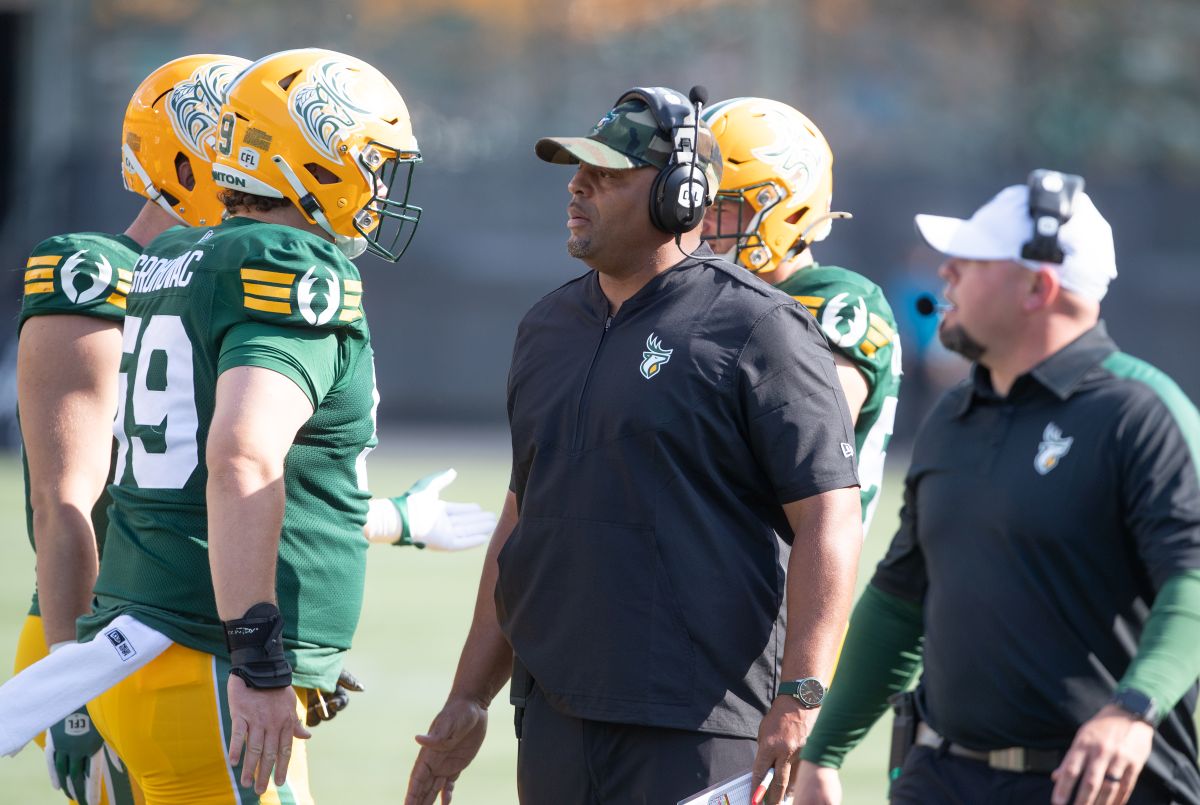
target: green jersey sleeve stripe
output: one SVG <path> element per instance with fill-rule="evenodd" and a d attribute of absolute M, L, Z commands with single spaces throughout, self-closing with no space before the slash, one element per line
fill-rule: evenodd
<path fill-rule="evenodd" d="M 1169 376 L 1149 363 L 1122 352 L 1115 352 L 1103 361 L 1102 366 L 1116 376 L 1142 383 L 1150 388 L 1163 403 L 1180 429 L 1188 447 L 1194 469 L 1200 474 L 1200 414 L 1187 396 Z"/>

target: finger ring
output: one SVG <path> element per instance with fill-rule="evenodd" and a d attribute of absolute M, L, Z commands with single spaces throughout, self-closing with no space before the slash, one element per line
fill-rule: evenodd
<path fill-rule="evenodd" d="M 1120 782 L 1123 779 L 1119 776 L 1111 774 L 1104 774 L 1104 780 L 1109 782 L 1116 783 Z"/>

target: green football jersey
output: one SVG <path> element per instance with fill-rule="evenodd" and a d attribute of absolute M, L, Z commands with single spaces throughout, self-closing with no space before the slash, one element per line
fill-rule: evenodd
<path fill-rule="evenodd" d="M 880 287 L 858 273 L 839 267 L 814 264 L 799 270 L 776 287 L 792 296 L 813 314 L 834 351 L 851 361 L 866 378 L 869 390 L 855 425 L 864 534 L 870 526 L 878 501 L 887 447 L 893 430 L 901 376 L 901 347 L 893 313 Z"/>
<path fill-rule="evenodd" d="M 56 236 L 43 241 L 34 248 L 28 260 L 24 275 L 24 291 L 18 325 L 18 329 L 31 317 L 43 315 L 79 315 L 119 322 L 123 321 L 132 268 L 140 252 L 140 245 L 128 236 L 89 232 Z M 104 492 L 93 510 L 92 517 L 96 535 L 102 543 L 107 522 L 106 511 L 110 499 Z M 25 486 L 25 506 L 28 538 L 34 549 L 33 514 L 30 497 L 28 464 L 22 451 Z M 29 614 L 40 615 L 36 589 Z"/>
<path fill-rule="evenodd" d="M 371 341 L 362 310 L 362 283 L 355 267 L 330 242 L 295 228 L 234 218 L 214 228 L 176 229 L 150 243 L 135 267 L 125 320 L 120 402 L 116 427 L 118 447 L 107 541 L 96 588 L 96 613 L 80 620 L 81 639 L 90 637 L 118 614 L 129 613 L 182 644 L 218 656 L 228 656 L 213 593 L 207 546 L 205 447 L 214 410 L 217 378 L 223 371 L 240 366 L 265 367 L 291 378 L 313 403 L 314 413 L 299 431 L 285 460 L 286 507 L 279 548 L 275 591 L 285 623 L 285 648 L 298 685 L 332 690 L 356 626 L 361 606 L 367 544 L 362 532 L 367 510 L 366 455 L 374 445 L 376 396 Z"/>

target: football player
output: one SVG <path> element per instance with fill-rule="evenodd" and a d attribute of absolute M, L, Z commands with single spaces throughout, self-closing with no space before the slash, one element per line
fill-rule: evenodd
<path fill-rule="evenodd" d="M 714 103 L 701 114 L 715 135 L 724 160 L 722 180 L 714 207 L 703 219 L 704 237 L 714 249 L 795 298 L 816 317 L 833 351 L 839 377 L 854 420 L 865 534 L 873 517 L 883 477 L 884 459 L 893 428 L 901 374 L 901 350 L 893 313 L 878 284 L 847 268 L 816 264 L 810 246 L 828 236 L 834 218 L 850 216 L 831 211 L 833 154 L 823 135 L 807 117 L 788 105 L 768 99 L 744 97 Z"/>
<path fill-rule="evenodd" d="M 221 187 L 228 220 L 214 227 L 169 230 L 149 245 L 136 263 L 128 292 L 116 427 L 118 444 L 108 536 L 95 589 L 96 612 L 80 620 L 81 638 L 93 637 L 118 615 L 128 614 L 174 641 L 164 652 L 89 704 L 93 718 L 129 766 L 148 803 L 309 802 L 303 743 L 306 690 L 334 691 L 358 619 L 362 596 L 368 514 L 365 457 L 376 442 L 373 352 L 363 309 L 364 284 L 350 259 L 368 250 L 394 262 L 406 248 L 421 211 L 408 202 L 412 170 L 421 158 L 404 101 L 391 83 L 369 64 L 336 52 L 308 49 L 273 54 L 250 65 L 230 85 L 217 128 L 213 180 Z M 449 481 L 444 476 L 413 492 L 418 495 Z"/>
<path fill-rule="evenodd" d="M 153 71 L 136 90 L 126 112 L 122 136 L 124 186 L 148 199 L 123 234 L 84 232 L 54 236 L 35 246 L 27 262 L 19 323 L 18 392 L 26 474 L 26 514 L 30 540 L 37 553 L 37 583 L 30 611 L 19 637 L 15 664 L 17 672 L 64 644 L 75 640 L 75 619 L 88 611 L 98 564 L 97 534 L 103 538 L 113 446 L 112 419 L 117 403 L 117 370 L 121 355 L 121 331 L 134 264 L 142 247 L 168 228 L 182 224 L 216 223 L 222 213 L 209 167 L 212 143 L 206 141 L 226 84 L 249 62 L 235 57 L 206 54 L 179 58 Z M 49 729 L 44 743 L 53 786 L 80 803 L 133 803 L 127 776 L 92 725 L 85 707 Z"/>

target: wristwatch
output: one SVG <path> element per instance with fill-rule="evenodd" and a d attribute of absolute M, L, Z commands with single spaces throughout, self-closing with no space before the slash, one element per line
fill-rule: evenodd
<path fill-rule="evenodd" d="M 782 682 L 777 689 L 777 696 L 787 695 L 793 697 L 805 709 L 815 709 L 821 706 L 826 693 L 825 687 L 818 679 L 811 677 Z"/>
<path fill-rule="evenodd" d="M 1158 708 L 1153 698 L 1142 692 L 1132 688 L 1118 689 L 1111 699 L 1111 703 L 1138 719 L 1154 726 L 1158 724 Z"/>

